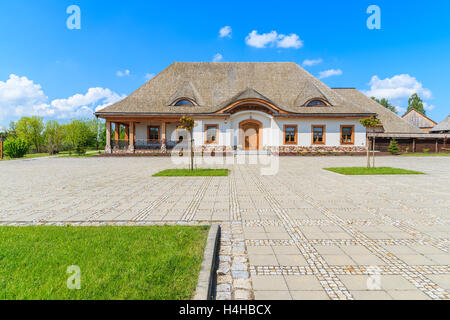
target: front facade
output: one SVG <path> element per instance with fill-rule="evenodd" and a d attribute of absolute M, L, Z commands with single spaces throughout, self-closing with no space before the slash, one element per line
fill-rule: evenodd
<path fill-rule="evenodd" d="M 182 148 L 189 139 L 188 132 L 178 129 L 180 117 L 185 116 L 193 118 L 196 125 L 193 130 L 194 149 L 198 152 L 237 152 L 241 151 L 266 152 L 360 152 L 366 149 L 366 130 L 358 120 L 376 115 L 389 127 L 395 126 L 397 130 L 409 131 L 414 130 L 401 119 L 377 110 L 369 99 L 354 89 L 331 89 L 294 63 L 174 63 L 125 99 L 97 112 L 97 116 L 107 120 L 107 153 L 122 152 L 167 152 L 176 147 Z M 115 133 L 111 142 L 111 130 Z"/>

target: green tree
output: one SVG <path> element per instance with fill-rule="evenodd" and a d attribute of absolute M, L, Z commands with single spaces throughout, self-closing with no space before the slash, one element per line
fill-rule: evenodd
<path fill-rule="evenodd" d="M 373 129 L 380 125 L 381 121 L 372 115 L 370 118 L 363 119 L 359 120 L 362 125 L 367 129 Z M 367 149 L 367 168 L 370 168 L 370 151 L 369 138 L 366 139 Z M 373 146 L 373 167 L 375 167 L 375 156 L 374 143 Z"/>
<path fill-rule="evenodd" d="M 43 133 L 44 129 L 44 125 L 43 118 L 35 116 L 30 117 L 22 117 L 17 123 L 15 129 L 18 137 L 26 141 L 33 147 L 36 152 L 40 152 L 44 141 Z"/>
<path fill-rule="evenodd" d="M 7 136 L 11 138 L 17 138 L 17 133 L 16 129 L 17 125 L 16 122 L 12 121 L 10 121 L 9 128 L 7 131 Z"/>
<path fill-rule="evenodd" d="M 64 140 L 64 130 L 62 126 L 56 121 L 55 120 L 51 120 L 46 123 L 45 128 L 44 135 L 48 153 L 53 154 L 57 153 L 61 151 L 62 144 Z"/>
<path fill-rule="evenodd" d="M 388 151 L 393 154 L 396 154 L 400 152 L 400 149 L 398 144 L 395 138 L 393 138 L 390 143 L 389 148 L 388 146 Z"/>
<path fill-rule="evenodd" d="M 104 149 L 104 148 L 106 144 L 106 125 L 105 121 L 102 121 L 97 118 L 93 119 L 88 121 L 92 134 L 92 139 L 91 144 L 93 144 L 89 146 L 97 148 L 95 149 L 97 150 Z"/>
<path fill-rule="evenodd" d="M 193 171 L 194 166 L 193 162 L 194 160 L 193 139 L 193 129 L 195 126 L 195 121 L 191 118 L 184 116 L 179 120 L 180 124 L 178 128 L 187 130 L 189 133 L 189 138 L 190 158 L 190 170 Z"/>
<path fill-rule="evenodd" d="M 414 109 L 415 110 L 423 114 L 424 115 L 426 115 L 426 111 L 424 107 L 423 100 L 419 97 L 417 93 L 415 93 L 409 98 L 408 102 L 408 106 L 407 111 L 408 112 Z"/>
<path fill-rule="evenodd" d="M 26 140 L 19 138 L 13 139 L 15 138 L 8 138 L 4 143 L 4 151 L 5 155 L 11 158 L 21 158 L 25 156 L 29 149 L 29 144 Z"/>
<path fill-rule="evenodd" d="M 372 99 L 389 110 L 397 114 L 397 110 L 396 110 L 395 106 L 394 106 L 390 103 L 388 99 L 382 98 L 381 100 L 376 98 L 377 97 L 371 97 L 371 99 Z"/>
<path fill-rule="evenodd" d="M 85 153 L 90 141 L 92 138 L 92 133 L 91 129 L 86 121 L 80 120 L 72 120 L 70 123 L 64 126 L 65 140 L 69 147 L 69 151 L 74 151 L 79 154 L 83 154 Z"/>

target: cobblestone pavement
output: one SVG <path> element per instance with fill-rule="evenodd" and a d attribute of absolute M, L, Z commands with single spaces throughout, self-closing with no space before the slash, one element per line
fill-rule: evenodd
<path fill-rule="evenodd" d="M 88 225 L 207 224 L 213 222 L 221 223 L 222 231 L 218 273 L 217 299 L 450 299 L 450 157 L 381 157 L 377 159 L 378 166 L 391 166 L 422 171 L 428 174 L 415 176 L 343 176 L 320 169 L 333 166 L 363 166 L 366 159 L 359 157 L 279 157 L 279 172 L 274 175 L 261 175 L 262 164 L 248 164 L 249 158 L 241 164 L 226 164 L 231 170 L 230 177 L 151 177 L 158 171 L 175 166 L 168 158 L 72 158 L 7 161 L 0 163 L 0 225 L 63 224 Z"/>

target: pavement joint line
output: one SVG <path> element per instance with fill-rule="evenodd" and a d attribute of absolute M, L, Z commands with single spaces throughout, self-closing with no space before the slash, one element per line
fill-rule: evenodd
<path fill-rule="evenodd" d="M 399 274 L 402 276 L 425 294 L 434 299 L 450 299 L 450 294 L 426 277 L 420 272 L 416 272 L 411 276 L 406 263 L 388 251 L 371 239 L 351 226 L 345 224 L 344 220 L 332 213 L 331 210 L 322 206 L 305 194 L 300 191 L 294 186 L 285 180 L 285 184 L 286 184 L 302 199 L 315 207 L 337 225 L 360 242 L 363 246 L 382 260 L 390 265 L 397 266 L 403 271 Z"/>
<path fill-rule="evenodd" d="M 194 197 L 185 211 L 181 219 L 181 220 L 186 221 L 192 221 L 199 206 L 201 201 L 205 194 L 213 178 L 214 177 L 206 177 L 198 189 Z"/>
<path fill-rule="evenodd" d="M 307 239 L 285 211 L 264 185 L 262 179 L 258 179 L 258 175 L 253 172 L 250 175 L 254 183 L 260 191 L 263 194 L 273 210 L 284 224 L 287 232 L 292 238 L 299 249 L 303 256 L 314 272 L 321 285 L 331 300 L 345 299 L 352 300 L 353 298 L 350 292 L 338 278 L 331 272 L 327 263 L 323 258 L 311 244 L 307 242 Z"/>
<path fill-rule="evenodd" d="M 141 210 L 136 216 L 131 219 L 133 221 L 142 221 L 146 219 L 152 212 L 155 209 L 163 203 L 168 199 L 170 195 L 168 194 L 167 194 L 160 197 L 156 200 L 151 203 L 150 206 L 147 207 Z"/>

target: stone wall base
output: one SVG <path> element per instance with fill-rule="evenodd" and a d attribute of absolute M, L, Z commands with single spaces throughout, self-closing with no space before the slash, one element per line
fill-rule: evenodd
<path fill-rule="evenodd" d="M 263 151 L 269 151 L 275 154 L 281 154 L 279 155 L 298 153 L 298 154 L 305 153 L 357 153 L 366 152 L 366 147 L 356 146 L 278 146 L 263 147 Z M 203 146 L 194 146 L 194 153 L 197 155 L 232 154 L 235 149 L 231 146 L 225 146 L 203 145 Z M 146 154 L 171 154 L 173 150 L 153 149 L 137 149 L 131 150 L 129 149 L 121 150 L 114 148 L 111 153 L 118 154 L 123 153 Z M 183 149 L 183 153 L 189 152 L 188 148 Z"/>
<path fill-rule="evenodd" d="M 300 153 L 305 152 L 303 153 L 324 152 L 364 152 L 367 150 L 366 147 L 356 146 L 281 146 L 277 148 L 279 153 L 287 153 L 296 152 Z"/>

